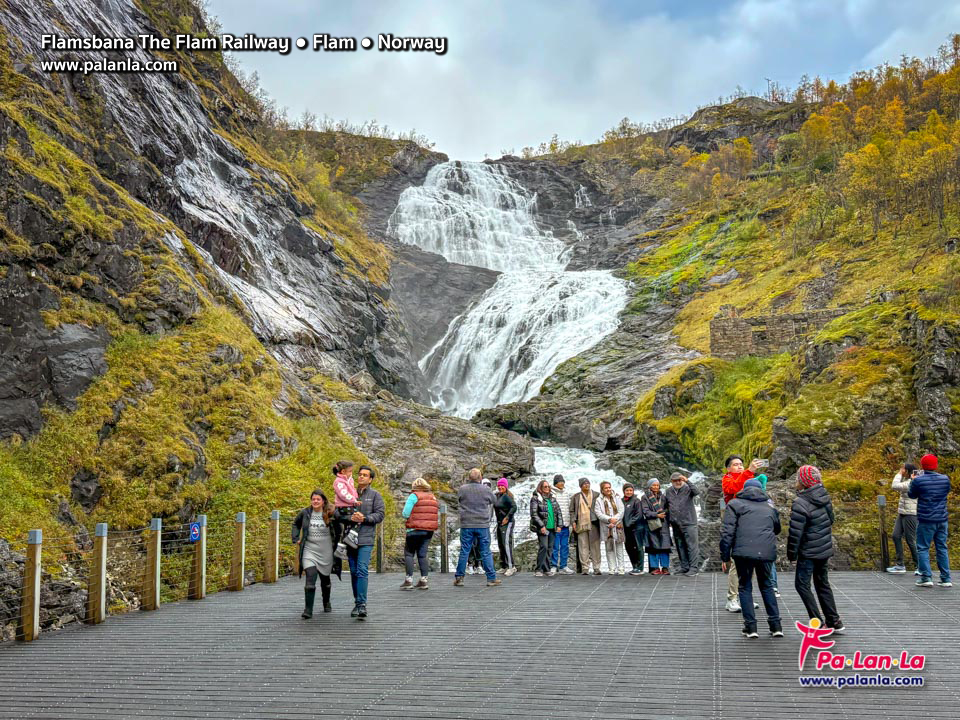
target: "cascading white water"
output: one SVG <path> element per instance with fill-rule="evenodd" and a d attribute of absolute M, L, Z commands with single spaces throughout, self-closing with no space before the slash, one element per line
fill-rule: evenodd
<path fill-rule="evenodd" d="M 400 241 L 440 255 L 451 262 L 503 271 L 562 269 L 565 244 L 550 233 L 539 230 L 534 214 L 537 199 L 510 178 L 502 166 L 473 162 L 447 162 L 432 167 L 422 186 L 408 188 L 401 194 L 397 207 L 388 221 L 388 232 Z"/>
<path fill-rule="evenodd" d="M 588 349 L 617 327 L 617 316 L 627 302 L 627 285 L 607 271 L 564 272 L 569 252 L 563 242 L 538 227 L 535 216 L 536 199 L 506 173 L 503 167 L 486 163 L 448 162 L 431 168 L 423 186 L 405 189 L 388 224 L 388 231 L 400 241 L 439 254 L 452 262 L 503 271 L 492 288 L 465 313 L 454 320 L 441 340 L 419 363 L 431 385 L 434 404 L 447 413 L 470 418 L 477 410 L 503 403 L 528 399 L 537 393 L 542 382 L 564 361 Z"/>

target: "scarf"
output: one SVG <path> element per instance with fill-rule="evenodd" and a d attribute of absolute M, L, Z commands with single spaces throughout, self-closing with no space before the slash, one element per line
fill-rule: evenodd
<path fill-rule="evenodd" d="M 616 515 L 616 504 L 613 497 L 601 496 L 603 502 L 604 514 L 611 517 Z M 617 533 L 617 527 L 611 529 L 608 525 L 604 525 L 604 538 L 608 538 L 612 537 L 616 540 L 619 540 L 619 533 Z"/>
<path fill-rule="evenodd" d="M 579 498 L 577 522 L 577 528 L 578 532 L 585 532 L 590 529 L 591 521 L 590 516 L 591 508 L 594 502 L 594 495 L 591 490 L 587 501 L 582 491 L 579 494 Z"/>

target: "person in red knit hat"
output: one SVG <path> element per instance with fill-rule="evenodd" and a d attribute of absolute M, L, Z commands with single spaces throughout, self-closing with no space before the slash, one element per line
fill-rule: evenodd
<path fill-rule="evenodd" d="M 755 477 L 755 473 L 760 466 L 760 462 L 757 458 L 752 460 L 748 468 L 744 470 L 744 463 L 742 457 L 738 455 L 731 455 L 725 459 L 725 473 L 722 479 L 722 489 L 725 506 L 742 490 L 746 481 Z M 739 580 L 736 565 L 731 563 L 729 571 L 726 610 L 733 612 L 741 612 L 738 592 Z"/>
<path fill-rule="evenodd" d="M 796 479 L 797 496 L 792 505 L 787 545 L 787 559 L 796 562 L 795 587 L 811 619 L 817 618 L 826 627 L 833 628 L 835 633 L 842 634 L 845 629 L 839 615 L 828 576 L 828 560 L 834 554 L 832 534 L 832 527 L 835 517 L 830 496 L 823 485 L 820 469 L 806 464 L 798 469 Z M 811 590 L 811 577 L 817 594 Z"/>
<path fill-rule="evenodd" d="M 915 477 L 911 482 L 908 497 L 917 500 L 917 545 L 920 576 L 916 582 L 917 587 L 933 587 L 929 552 L 931 544 L 935 545 L 936 556 L 940 577 L 937 585 L 946 588 L 952 587 L 947 546 L 947 497 L 951 489 L 950 477 L 938 472 L 938 458 L 932 454 L 927 454 L 922 457 L 920 462 L 923 472 Z"/>

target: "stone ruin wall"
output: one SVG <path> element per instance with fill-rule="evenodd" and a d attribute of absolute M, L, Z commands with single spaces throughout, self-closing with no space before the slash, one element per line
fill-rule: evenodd
<path fill-rule="evenodd" d="M 749 355 L 766 356 L 797 349 L 809 334 L 820 329 L 835 318 L 845 314 L 848 310 L 838 309 L 814 310 L 802 313 L 766 315 L 742 318 L 733 306 L 725 305 L 710 322 L 710 354 L 727 360 Z"/>

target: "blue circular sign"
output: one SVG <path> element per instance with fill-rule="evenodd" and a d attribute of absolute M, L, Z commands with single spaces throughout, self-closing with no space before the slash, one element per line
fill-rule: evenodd
<path fill-rule="evenodd" d="M 189 536 L 190 542 L 197 542 L 200 538 L 201 531 L 200 530 L 200 525 L 198 522 L 190 523 L 189 532 Z"/>

